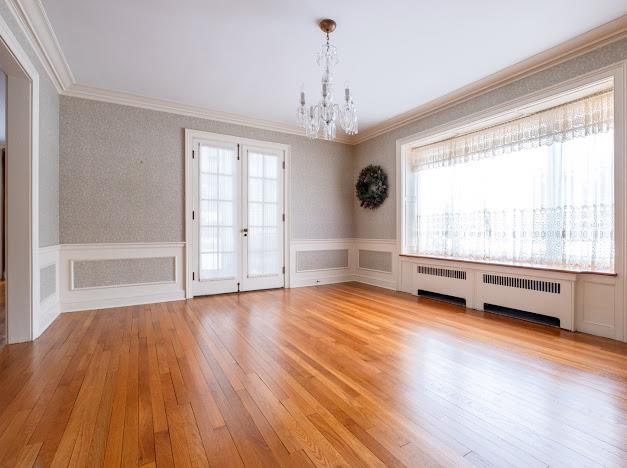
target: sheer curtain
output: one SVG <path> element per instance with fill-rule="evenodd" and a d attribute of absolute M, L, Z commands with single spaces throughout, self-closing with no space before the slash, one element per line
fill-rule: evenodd
<path fill-rule="evenodd" d="M 407 159 L 405 171 L 405 252 L 422 255 L 586 271 L 614 272 L 614 203 L 613 92 L 605 92 L 484 130 L 413 150 Z"/>

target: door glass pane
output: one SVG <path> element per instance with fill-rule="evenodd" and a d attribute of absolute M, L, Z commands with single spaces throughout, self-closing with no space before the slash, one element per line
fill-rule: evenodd
<path fill-rule="evenodd" d="M 236 173 L 235 169 L 237 153 L 235 148 L 222 147 L 216 147 L 200 143 L 199 154 L 199 187 L 200 205 L 199 228 L 199 280 L 211 280 L 233 278 L 237 276 L 236 257 L 237 234 L 236 230 L 237 208 L 235 189 L 237 184 L 234 178 Z"/>
<path fill-rule="evenodd" d="M 279 192 L 280 188 L 278 176 L 281 161 L 278 155 L 260 152 L 248 151 L 248 198 L 247 202 L 248 214 L 248 263 L 247 267 L 248 277 L 273 276 L 281 273 L 281 247 L 279 233 L 281 220 Z"/>

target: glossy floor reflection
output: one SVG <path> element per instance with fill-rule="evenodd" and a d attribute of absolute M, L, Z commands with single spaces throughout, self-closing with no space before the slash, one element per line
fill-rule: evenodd
<path fill-rule="evenodd" d="M 1 465 L 112 466 L 337 466 L 625 466 L 627 454 L 627 344 L 489 315 L 364 285 L 349 283 L 307 288 L 255 292 L 200 298 L 189 301 L 63 314 L 37 342 L 5 347 L 0 353 L 0 461 Z"/>

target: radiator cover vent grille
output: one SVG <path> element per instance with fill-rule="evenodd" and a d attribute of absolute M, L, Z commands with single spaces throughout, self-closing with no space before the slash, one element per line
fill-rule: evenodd
<path fill-rule="evenodd" d="M 483 283 L 515 288 L 531 290 L 555 294 L 560 294 L 561 290 L 561 284 L 558 282 L 552 282 L 548 281 L 527 279 L 500 275 L 488 274 L 483 274 Z"/>
<path fill-rule="evenodd" d="M 456 279 L 466 280 L 466 272 L 462 270 L 456 270 L 444 268 L 434 267 L 430 266 L 418 265 L 417 268 L 417 273 L 427 275 L 444 277 Z"/>

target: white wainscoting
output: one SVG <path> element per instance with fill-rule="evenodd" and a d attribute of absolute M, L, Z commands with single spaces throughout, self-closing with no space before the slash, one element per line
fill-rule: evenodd
<path fill-rule="evenodd" d="M 60 246 L 59 276 L 60 286 L 61 310 L 63 312 L 105 308 L 179 300 L 185 299 L 184 271 L 185 251 L 185 242 L 175 242 L 173 243 L 124 243 L 102 244 L 66 244 Z M 75 262 L 84 261 L 113 260 L 125 260 L 155 258 L 174 258 L 174 277 L 172 281 L 111 285 L 80 288 L 74 288 L 75 280 L 73 266 Z"/>
<path fill-rule="evenodd" d="M 353 281 L 353 274 L 355 267 L 355 263 L 354 244 L 353 239 L 316 239 L 314 240 L 292 240 L 290 243 L 290 288 L 299 287 Z M 298 252 L 327 251 L 332 251 L 334 250 L 344 250 L 348 251 L 348 264 L 344 267 L 340 267 L 309 269 L 302 269 L 299 272 L 297 265 Z"/>
<path fill-rule="evenodd" d="M 575 316 L 576 330 L 595 335 L 626 341 L 625 328 L 625 305 L 623 301 L 623 281 L 618 277 L 584 274 L 580 274 L 577 278 L 575 300 Z"/>
<path fill-rule="evenodd" d="M 398 265 L 398 254 L 395 240 L 371 239 L 354 239 L 354 246 L 356 258 L 355 281 L 395 290 L 397 287 Z M 390 270 L 362 267 L 359 257 L 361 251 L 384 252 L 390 254 Z"/>
<path fill-rule="evenodd" d="M 41 275 L 42 271 L 51 266 L 54 266 L 55 275 L 54 276 L 54 292 L 46 297 L 42 297 L 39 290 L 37 292 L 39 300 L 37 311 L 34 317 L 33 338 L 34 339 L 40 336 L 56 318 L 60 312 L 59 275 L 59 259 L 60 245 L 52 245 L 54 246 L 43 247 L 39 249 L 39 266 L 40 270 L 38 274 Z"/>
<path fill-rule="evenodd" d="M 359 239 L 348 238 L 346 239 L 321 239 L 293 240 L 290 244 L 290 257 L 291 287 L 300 287 L 353 281 L 357 281 L 396 290 L 396 278 L 398 265 L 395 240 Z M 310 269 L 297 269 L 298 252 L 328 251 L 331 250 L 348 250 L 348 262 L 346 267 L 338 267 Z M 359 256 L 359 250 L 391 253 L 391 271 L 385 271 L 360 267 Z"/>
<path fill-rule="evenodd" d="M 298 287 L 354 281 L 401 291 L 416 295 L 419 288 L 466 298 L 468 307 L 481 309 L 484 302 L 508 302 L 499 305 L 514 307 L 533 312 L 536 304 L 540 313 L 546 312 L 541 294 L 526 290 L 512 290 L 512 294 L 498 296 L 501 292 L 490 291 L 483 283 L 483 274 L 500 274 L 522 279 L 557 282 L 561 283 L 561 302 L 551 305 L 552 314 L 559 317 L 562 327 L 619 340 L 625 340 L 625 324 L 622 279 L 609 276 L 567 273 L 483 265 L 441 260 L 399 257 L 395 240 L 357 239 L 335 239 L 293 240 L 290 244 L 291 287 Z M 40 335 L 60 312 L 105 308 L 185 299 L 184 273 L 185 243 L 175 243 L 89 244 L 52 246 L 40 249 L 40 264 L 41 270 L 54 263 L 56 272 L 56 293 L 42 300 L 35 322 L 36 337 Z M 163 257 L 174 258 L 175 274 L 173 281 L 83 288 L 73 288 L 73 262 L 89 260 L 116 260 Z M 297 269 L 298 252 L 330 251 L 345 250 L 349 258 L 345 267 Z M 416 269 L 418 264 L 451 269 L 459 269 L 466 272 L 466 282 L 462 284 L 451 278 L 434 276 L 432 281 L 424 274 L 420 279 Z M 359 251 L 385 252 L 391 254 L 390 271 L 360 267 Z M 550 296 L 554 302 L 557 296 Z"/>

